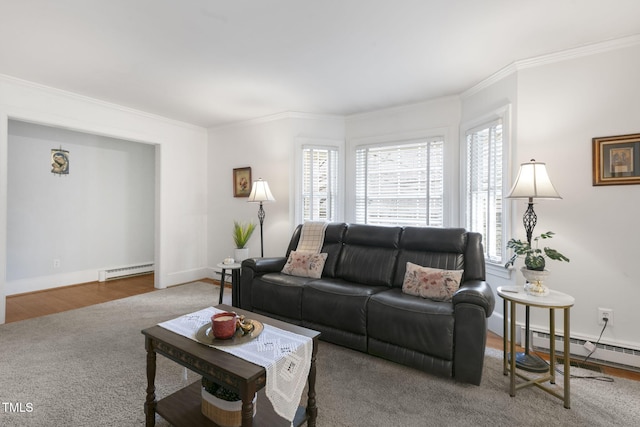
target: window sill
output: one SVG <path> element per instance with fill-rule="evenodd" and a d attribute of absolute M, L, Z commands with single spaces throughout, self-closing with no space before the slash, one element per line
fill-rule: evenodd
<path fill-rule="evenodd" d="M 486 270 L 487 274 L 491 274 L 491 275 L 506 279 L 511 279 L 511 269 L 506 268 L 501 264 L 492 263 L 487 261 L 486 264 Z"/>

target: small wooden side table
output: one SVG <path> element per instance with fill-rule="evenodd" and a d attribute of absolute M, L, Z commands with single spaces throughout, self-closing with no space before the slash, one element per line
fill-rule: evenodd
<path fill-rule="evenodd" d="M 313 342 L 310 370 L 307 379 L 307 407 L 299 406 L 292 424 L 278 416 L 266 402 L 260 403 L 255 417 L 253 417 L 253 397 L 257 391 L 264 388 L 266 384 L 266 369 L 262 367 L 214 347 L 210 347 L 156 325 L 141 331 L 145 337 L 147 386 L 144 407 L 146 427 L 155 427 L 156 412 L 174 427 L 213 427 L 218 426 L 203 414 L 201 408 L 201 383 L 197 381 L 158 401 L 155 392 L 155 383 L 157 364 L 157 353 L 219 384 L 224 385 L 239 393 L 242 398 L 242 427 L 270 427 L 280 425 L 286 425 L 315 427 L 318 409 L 316 403 L 316 362 L 320 332 L 273 319 L 226 305 L 219 305 L 215 308 L 225 311 L 233 311 L 271 326 L 311 338 Z"/>
<path fill-rule="evenodd" d="M 503 375 L 510 375 L 510 396 L 515 396 L 517 389 L 528 387 L 533 385 L 564 401 L 564 408 L 570 408 L 570 311 L 576 300 L 571 296 L 551 289 L 547 296 L 533 296 L 526 294 L 522 286 L 502 286 L 497 289 L 498 295 L 502 297 L 504 302 L 503 318 Z M 550 344 L 550 364 L 549 375 L 533 378 L 526 376 L 520 372 L 516 371 L 515 348 L 516 324 L 516 307 L 517 303 L 528 307 L 549 308 Z M 564 313 L 564 386 L 562 395 L 552 388 L 542 384 L 547 381 L 555 385 L 555 309 L 562 309 Z M 527 381 L 516 386 L 516 376 Z M 509 343 L 509 351 L 511 356 L 509 362 L 507 356 L 507 339 Z"/>
<path fill-rule="evenodd" d="M 222 269 L 220 287 L 219 304 L 223 303 L 223 296 L 225 280 L 225 276 L 226 270 L 232 270 L 232 290 L 236 288 L 239 284 L 240 273 L 241 265 L 240 263 L 234 263 L 230 264 L 220 263 L 216 266 Z"/>

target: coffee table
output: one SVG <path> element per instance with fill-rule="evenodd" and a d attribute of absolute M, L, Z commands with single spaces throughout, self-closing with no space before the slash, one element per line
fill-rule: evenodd
<path fill-rule="evenodd" d="M 193 371 L 227 387 L 235 389 L 242 398 L 242 426 L 272 426 L 282 423 L 282 419 L 277 416 L 274 411 L 260 410 L 271 406 L 266 403 L 257 404 L 258 410 L 254 418 L 252 400 L 256 392 L 265 387 L 266 381 L 266 373 L 265 368 L 215 348 L 209 347 L 156 325 L 141 331 L 145 338 L 145 346 L 147 353 L 147 393 L 144 409 L 146 416 L 146 426 L 154 426 L 156 412 L 176 427 L 207 426 L 216 426 L 213 422 L 201 413 L 201 385 L 198 381 L 157 402 L 155 394 L 156 354 L 160 354 Z M 299 426 L 305 423 L 311 427 L 316 425 L 317 412 L 315 391 L 317 343 L 320 332 L 287 323 L 226 305 L 220 304 L 216 308 L 227 311 L 234 311 L 238 314 L 287 331 L 312 338 L 313 346 L 310 370 L 308 376 L 308 395 L 306 408 L 300 405 L 293 421 L 293 426 Z M 262 392 L 258 398 L 264 397 Z"/>

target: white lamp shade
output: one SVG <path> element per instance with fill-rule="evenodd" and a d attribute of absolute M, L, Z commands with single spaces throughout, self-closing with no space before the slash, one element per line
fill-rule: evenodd
<path fill-rule="evenodd" d="M 249 196 L 247 202 L 269 202 L 276 201 L 270 190 L 268 183 L 260 178 L 259 180 L 253 182 L 252 188 Z"/>
<path fill-rule="evenodd" d="M 526 198 L 530 199 L 534 198 L 543 199 L 562 199 L 551 182 L 547 172 L 545 163 L 536 162 L 533 158 L 530 162 L 521 164 L 516 180 L 507 198 Z"/>

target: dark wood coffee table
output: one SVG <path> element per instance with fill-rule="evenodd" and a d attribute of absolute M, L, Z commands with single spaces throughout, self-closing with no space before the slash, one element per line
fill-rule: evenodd
<path fill-rule="evenodd" d="M 213 422 L 201 413 L 201 385 L 198 381 L 159 401 L 155 398 L 156 354 L 160 354 L 197 373 L 237 391 L 242 398 L 242 426 L 274 426 L 282 423 L 282 418 L 278 417 L 267 402 L 257 405 L 258 410 L 254 418 L 252 400 L 255 393 L 264 388 L 266 381 L 266 372 L 264 368 L 225 352 L 204 345 L 156 325 L 141 331 L 145 336 L 145 347 L 147 351 L 147 393 L 144 409 L 146 416 L 146 426 L 154 426 L 156 412 L 176 427 L 207 426 L 216 426 Z M 215 307 L 222 310 L 234 311 L 240 315 L 244 314 L 248 318 L 313 339 L 313 347 L 310 371 L 308 377 L 308 393 L 307 406 L 298 408 L 293 422 L 293 426 L 299 426 L 307 422 L 308 426 L 315 427 L 317 412 L 315 391 L 317 343 L 319 332 L 290 324 L 226 305 L 222 304 Z M 271 411 L 261 410 L 268 407 Z"/>

